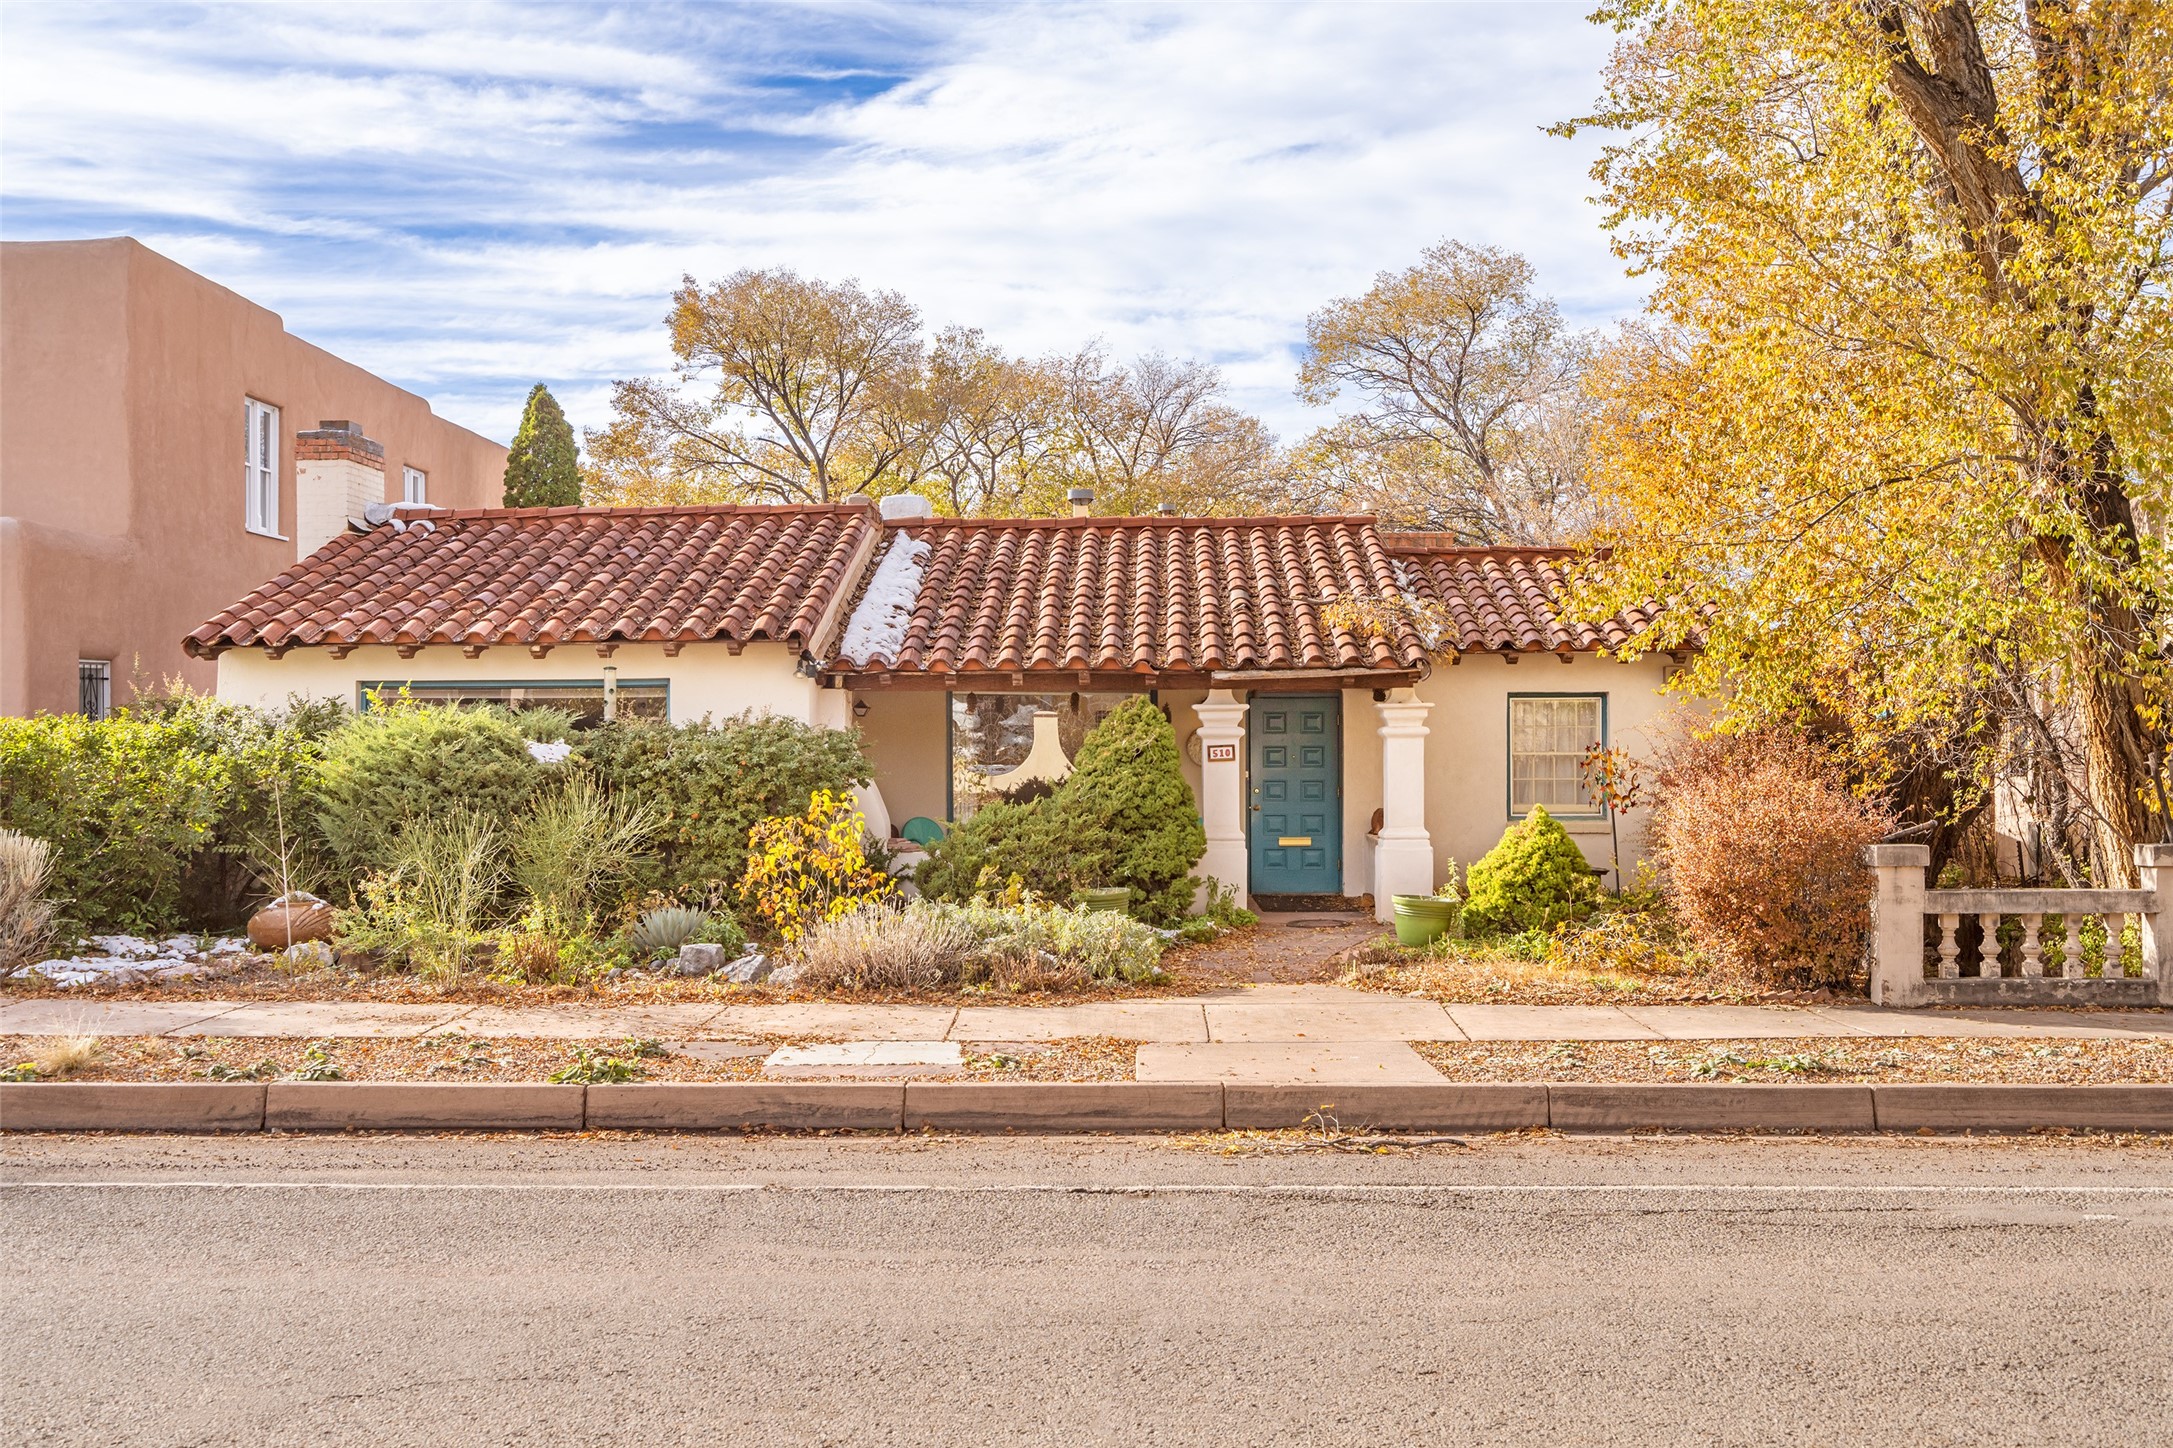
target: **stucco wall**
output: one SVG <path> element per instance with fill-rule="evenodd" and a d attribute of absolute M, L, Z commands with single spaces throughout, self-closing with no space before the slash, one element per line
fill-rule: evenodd
<path fill-rule="evenodd" d="M 292 694 L 339 699 L 353 706 L 361 683 L 599 682 L 606 664 L 616 667 L 621 683 L 668 680 L 670 717 L 676 722 L 724 718 L 743 712 L 770 713 L 811 723 L 835 724 L 815 685 L 796 672 L 797 651 L 781 644 L 756 643 L 735 657 L 719 644 L 690 644 L 675 658 L 666 657 L 659 645 L 622 645 L 608 661 L 586 647 L 559 647 L 539 661 L 518 647 L 495 648 L 470 661 L 454 648 L 428 648 L 405 660 L 391 647 L 359 647 L 341 661 L 322 648 L 296 648 L 277 660 L 256 649 L 230 649 L 217 659 L 217 686 L 220 697 L 275 708 Z"/>
<path fill-rule="evenodd" d="M 1567 664 L 1543 653 L 1511 666 L 1495 656 L 1473 656 L 1456 666 L 1441 665 L 1416 688 L 1417 697 L 1435 705 L 1427 717 L 1426 764 L 1426 819 L 1439 873 L 1451 858 L 1466 867 L 1493 847 L 1511 821 L 1508 809 L 1508 700 L 1512 694 L 1604 694 L 1607 743 L 1626 746 L 1636 755 L 1648 757 L 1661 730 L 1657 721 L 1674 704 L 1662 695 L 1669 665 L 1660 655 L 1627 664 L 1589 654 L 1575 654 Z M 1609 865 L 1608 823 L 1600 819 L 1562 821 L 1596 867 Z M 1621 820 L 1622 867 L 1627 876 L 1643 856 L 1646 813 L 1640 809 Z M 1365 817 L 1380 804 L 1378 785 Z M 1372 739 L 1377 762 L 1379 741 Z"/>
<path fill-rule="evenodd" d="M 894 829 L 917 815 L 942 822 L 947 816 L 947 745 L 946 694 L 940 691 L 862 691 L 852 697 L 867 704 L 867 714 L 857 721 Z"/>
<path fill-rule="evenodd" d="M 0 246 L 0 553 L 8 606 L 0 618 L 0 713 L 73 710 L 79 657 L 112 660 L 115 703 L 128 699 L 130 679 L 177 675 L 199 689 L 213 687 L 215 669 L 182 653 L 179 640 L 190 630 L 296 560 L 293 434 L 327 419 L 349 419 L 386 448 L 385 497 L 398 499 L 404 465 L 428 473 L 430 501 L 457 508 L 495 505 L 501 497 L 505 447 L 435 416 L 426 401 L 286 332 L 278 315 L 125 238 L 98 241 L 10 243 Z M 252 534 L 244 528 L 244 399 L 250 397 L 281 408 L 281 539 Z"/>

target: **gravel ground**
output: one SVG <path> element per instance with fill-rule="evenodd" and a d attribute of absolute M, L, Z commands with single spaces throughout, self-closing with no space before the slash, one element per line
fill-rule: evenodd
<path fill-rule="evenodd" d="M 761 1038 L 744 1042 L 659 1043 L 623 1039 L 585 1042 L 556 1039 L 486 1039 L 447 1034 L 416 1040 L 349 1038 L 319 1041 L 276 1038 L 216 1038 L 113 1037 L 101 1040 L 98 1060 L 64 1076 L 73 1081 L 172 1081 L 240 1079 L 289 1079 L 317 1059 L 341 1072 L 339 1079 L 362 1081 L 542 1081 L 576 1062 L 584 1048 L 592 1059 L 613 1058 L 627 1062 L 643 1081 L 765 1080 L 763 1057 L 781 1045 L 808 1044 L 814 1038 Z M 1108 1037 L 1029 1043 L 966 1043 L 964 1080 L 1053 1081 L 1129 1080 L 1133 1071 L 1133 1043 Z M 0 1063 L 34 1062 L 56 1045 L 53 1037 L 0 1037 Z"/>
<path fill-rule="evenodd" d="M 1980 1038 L 1884 1039 L 1787 1038 L 1696 1042 L 1484 1042 L 1414 1043 L 1414 1049 L 1449 1079 L 1474 1081 L 1637 1082 L 1878 1082 L 1939 1081 L 2119 1084 L 2173 1081 L 2173 1044 L 2161 1041 Z"/>
<path fill-rule="evenodd" d="M 1414 1048 L 1448 1080 L 1492 1082 L 1871 1082 L 1944 1081 L 2117 1084 L 2173 1081 L 2173 1041 L 2037 1040 L 1958 1038 L 1857 1040 L 1786 1038 L 1716 1042 L 1414 1042 Z M 765 1079 L 761 1059 L 776 1048 L 823 1038 L 760 1038 L 743 1042 L 657 1043 L 626 1040 L 486 1039 L 447 1034 L 418 1040 L 118 1037 L 103 1039 L 97 1061 L 65 1076 L 82 1082 L 225 1079 L 218 1072 L 256 1073 L 260 1079 L 288 1079 L 320 1057 L 349 1080 L 542 1081 L 576 1061 L 579 1053 L 627 1061 L 644 1081 Z M 1128 1081 L 1133 1076 L 1135 1043 L 1111 1038 L 1082 1038 L 1049 1042 L 967 1042 L 962 1080 Z M 0 1037 L 0 1063 L 34 1062 L 57 1045 L 52 1037 Z"/>

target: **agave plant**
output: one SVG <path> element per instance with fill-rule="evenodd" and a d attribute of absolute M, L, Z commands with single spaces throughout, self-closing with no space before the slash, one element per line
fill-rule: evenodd
<path fill-rule="evenodd" d="M 646 911 L 630 931 L 631 942 L 637 950 L 645 954 L 661 950 L 676 950 L 699 934 L 708 923 L 709 917 L 706 911 L 686 906 L 663 906 Z"/>

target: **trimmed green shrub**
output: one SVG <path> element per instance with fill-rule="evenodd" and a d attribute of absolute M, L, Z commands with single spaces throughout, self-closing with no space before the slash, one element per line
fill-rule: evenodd
<path fill-rule="evenodd" d="M 1598 898 L 1598 885 L 1580 848 L 1543 807 L 1535 806 L 1527 817 L 1511 826 L 1490 853 L 1471 866 L 1466 876 L 1467 894 L 1461 916 L 1466 932 L 1476 935 L 1546 929 L 1585 913 Z"/>
<path fill-rule="evenodd" d="M 657 822 L 648 844 L 651 857 L 636 875 L 641 888 L 700 894 L 712 881 L 736 882 L 744 872 L 749 831 L 761 818 L 802 814 L 818 789 L 844 794 L 872 779 L 872 769 L 855 732 L 820 728 L 784 718 L 743 714 L 714 725 L 707 721 L 677 725 L 643 721 L 617 723 L 573 736 L 577 759 L 587 764 L 608 794 L 643 805 Z"/>
<path fill-rule="evenodd" d="M 276 875 L 279 823 L 284 818 L 296 863 L 307 853 L 306 793 L 315 768 L 318 742 L 333 716 L 324 706 L 296 705 L 284 713 L 268 713 L 181 692 L 120 711 L 104 721 L 73 714 L 0 719 L 0 825 L 46 841 L 52 847 L 52 891 L 62 934 L 228 927 L 244 916 Z"/>
<path fill-rule="evenodd" d="M 1051 801 L 1064 838 L 1091 843 L 1079 868 L 1097 873 L 1088 885 L 1130 888 L 1132 914 L 1151 924 L 1172 925 L 1188 911 L 1197 887 L 1190 873 L 1204 853 L 1206 842 L 1195 799 L 1182 774 L 1178 744 L 1172 726 L 1151 699 L 1137 695 L 1114 710 L 1086 736 L 1069 775 Z"/>
<path fill-rule="evenodd" d="M 1172 924 L 1183 917 L 1197 889 L 1190 872 L 1206 849 L 1195 798 L 1182 776 L 1174 731 L 1156 706 L 1143 696 L 1126 701 L 1086 736 L 1070 774 L 1052 796 L 1020 803 L 995 802 L 985 806 L 935 847 L 915 878 L 923 891 L 938 898 L 963 901 L 1018 877 L 1027 889 L 1050 899 L 1069 900 L 1088 887 L 1128 887 L 1132 915 L 1154 924 Z"/>
<path fill-rule="evenodd" d="M 367 712 L 351 717 L 327 739 L 315 789 L 316 823 L 339 874 L 350 881 L 389 864 L 399 834 L 414 824 L 442 818 L 457 810 L 473 813 L 503 835 L 544 784 L 559 778 L 562 767 L 541 765 L 527 750 L 528 737 L 508 712 L 497 708 L 382 701 Z"/>
<path fill-rule="evenodd" d="M 1020 803 L 997 801 L 986 804 L 937 843 L 914 876 L 923 893 L 934 898 L 961 902 L 1003 889 L 1014 877 L 1027 890 L 1042 898 L 1068 902 L 1092 881 L 1080 873 L 1084 862 L 1099 857 L 1086 841 L 1066 839 L 1051 796 Z"/>

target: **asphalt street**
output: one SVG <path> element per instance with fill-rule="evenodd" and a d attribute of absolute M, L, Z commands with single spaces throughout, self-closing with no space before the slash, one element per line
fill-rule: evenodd
<path fill-rule="evenodd" d="M 7 1351 L 0 1355 L 0 1439 L 19 1444 L 1818 1444 L 2138 1444 L 2173 1437 L 2173 1147 L 2075 1143 L 1501 1140 L 1401 1157 L 1231 1156 L 1161 1141 L 50 1137 L 0 1142 Z"/>

